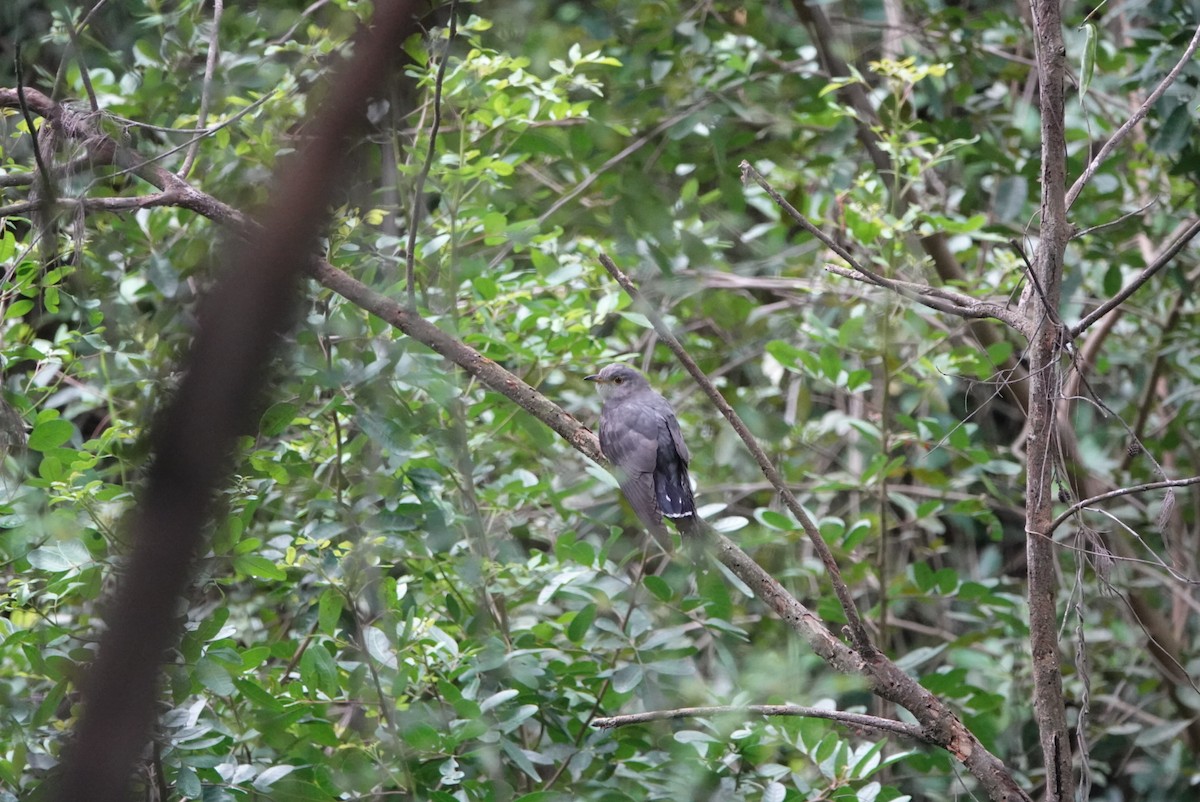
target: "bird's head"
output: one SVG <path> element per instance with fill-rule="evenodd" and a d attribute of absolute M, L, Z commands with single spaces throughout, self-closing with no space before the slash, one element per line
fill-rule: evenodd
<path fill-rule="evenodd" d="M 642 389 L 649 388 L 649 384 L 644 375 L 637 370 L 625 364 L 618 363 L 606 366 L 597 374 L 586 376 L 585 380 L 596 384 L 602 398 L 617 397 L 629 394 Z"/>

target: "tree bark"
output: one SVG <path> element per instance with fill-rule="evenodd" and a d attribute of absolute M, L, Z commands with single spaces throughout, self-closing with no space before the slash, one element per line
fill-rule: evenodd
<path fill-rule="evenodd" d="M 1058 588 L 1055 551 L 1049 528 L 1053 515 L 1057 447 L 1056 408 L 1060 391 L 1060 353 L 1064 343 L 1063 328 L 1058 312 L 1062 281 L 1063 259 L 1071 228 L 1066 220 L 1064 104 L 1065 49 L 1061 33 L 1062 19 L 1058 0 L 1032 0 L 1037 53 L 1042 142 L 1042 195 L 1040 236 L 1021 309 L 1035 328 L 1030 344 L 1030 400 L 1027 448 L 1026 523 L 1030 641 L 1034 686 L 1034 711 L 1046 774 L 1046 801 L 1073 800 L 1075 785 L 1063 694 L 1056 600 Z"/>

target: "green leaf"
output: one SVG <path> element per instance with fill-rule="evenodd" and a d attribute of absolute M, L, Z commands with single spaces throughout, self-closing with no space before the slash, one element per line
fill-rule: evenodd
<path fill-rule="evenodd" d="M 32 718 L 34 726 L 40 727 L 46 725 L 53 717 L 66 695 L 68 685 L 67 681 L 63 680 L 55 683 L 40 701 Z"/>
<path fill-rule="evenodd" d="M 248 700 L 262 709 L 269 712 L 278 712 L 282 710 L 283 706 L 277 697 L 258 684 L 244 678 L 235 678 L 234 683 L 239 692 Z"/>
<path fill-rule="evenodd" d="M 1123 278 L 1122 271 L 1118 263 L 1112 263 L 1105 272 L 1102 285 L 1104 293 L 1109 296 L 1114 295 L 1121 289 L 1123 282 Z"/>
<path fill-rule="evenodd" d="M 1086 34 L 1085 43 L 1083 49 L 1081 62 L 1079 95 L 1081 100 L 1086 96 L 1092 80 L 1095 68 L 1098 37 L 1098 26 L 1092 22 L 1087 22 L 1084 26 Z"/>
<path fill-rule="evenodd" d="M 30 449 L 39 452 L 44 452 L 63 445 L 71 439 L 75 430 L 73 425 L 68 421 L 57 418 L 53 418 L 45 420 L 38 420 L 29 436 L 27 444 Z"/>
<path fill-rule="evenodd" d="M 272 405 L 262 415 L 259 428 L 261 434 L 266 437 L 274 437 L 279 435 L 288 428 L 296 416 L 298 409 L 297 405 L 285 402 L 280 402 Z"/>
<path fill-rule="evenodd" d="M 28 553 L 26 558 L 34 568 L 54 573 L 60 573 L 85 567 L 93 563 L 92 555 L 84 544 L 77 540 L 67 540 L 40 547 Z"/>
<path fill-rule="evenodd" d="M 286 572 L 269 559 L 256 554 L 243 554 L 234 558 L 233 565 L 238 572 L 261 579 L 280 581 L 287 579 Z"/>
<path fill-rule="evenodd" d="M 365 648 L 372 657 L 388 668 L 393 669 L 397 668 L 397 658 L 395 650 L 385 633 L 377 627 L 373 626 L 364 627 L 362 635 Z"/>
<path fill-rule="evenodd" d="M 595 619 L 597 610 L 596 605 L 593 603 L 586 605 L 580 610 L 576 614 L 569 625 L 567 631 L 567 637 L 572 641 L 576 643 L 581 643 Z"/>
<path fill-rule="evenodd" d="M 204 655 L 196 664 L 196 677 L 205 688 L 221 696 L 229 696 L 234 692 L 235 686 L 229 672 L 224 666 Z"/>
<path fill-rule="evenodd" d="M 1179 153 L 1190 139 L 1192 130 L 1194 126 L 1194 117 L 1190 104 L 1180 102 L 1162 123 L 1151 141 L 1151 148 L 1161 154 L 1173 156 Z"/>
<path fill-rule="evenodd" d="M 312 643 L 302 656 L 300 663 L 301 679 L 310 690 L 319 691 L 330 697 L 336 697 L 339 688 L 337 667 L 328 650 L 321 643 Z"/>
<path fill-rule="evenodd" d="M 674 592 L 668 582 L 660 576 L 648 575 L 643 577 L 643 583 L 655 598 L 663 602 L 669 602 L 674 595 Z"/>
<path fill-rule="evenodd" d="M 842 542 L 842 548 L 849 552 L 857 548 L 870 536 L 872 529 L 871 523 L 867 520 L 863 519 L 856 519 L 851 525 L 843 537 Z"/>
<path fill-rule="evenodd" d="M 927 592 L 933 588 L 935 583 L 934 572 L 926 562 L 917 562 L 910 565 L 914 582 L 921 592 Z"/>
<path fill-rule="evenodd" d="M 777 511 L 764 508 L 757 508 L 754 513 L 754 517 L 762 524 L 770 528 L 781 531 L 794 531 L 797 527 L 790 517 Z"/>
<path fill-rule="evenodd" d="M 997 183 L 993 198 L 993 209 L 998 222 L 1005 223 L 1017 222 L 1023 212 L 1029 191 L 1028 182 L 1022 175 L 1011 175 L 1000 179 Z"/>
<path fill-rule="evenodd" d="M 343 610 L 344 600 L 341 594 L 332 588 L 326 588 L 320 597 L 318 607 L 318 628 L 320 632 L 329 635 L 333 635 Z"/>
<path fill-rule="evenodd" d="M 180 764 L 175 773 L 175 788 L 181 796 L 192 798 L 199 798 L 203 791 L 199 778 L 194 770 L 191 766 L 184 764 Z"/>
<path fill-rule="evenodd" d="M 34 306 L 34 301 L 27 299 L 21 299 L 9 304 L 4 314 L 4 320 L 10 320 L 22 317 L 30 312 Z"/>
<path fill-rule="evenodd" d="M 267 791 L 273 784 L 293 771 L 298 767 L 295 766 L 283 764 L 269 767 L 262 771 L 255 779 L 252 786 L 259 791 Z"/>
<path fill-rule="evenodd" d="M 850 769 L 850 776 L 856 779 L 864 779 L 870 776 L 880 767 L 882 751 L 886 743 L 883 739 L 871 744 L 864 752 L 854 755 L 857 759 Z"/>
<path fill-rule="evenodd" d="M 485 713 L 501 705 L 505 702 L 519 695 L 519 691 L 515 689 L 506 689 L 497 692 L 486 699 L 479 703 L 479 709 L 481 713 Z"/>
<path fill-rule="evenodd" d="M 410 746 L 418 750 L 431 750 L 437 747 L 441 740 L 441 735 L 435 728 L 424 722 L 418 722 L 403 733 L 403 740 Z"/>
<path fill-rule="evenodd" d="M 612 687 L 618 693 L 627 693 L 640 685 L 644 677 L 644 672 L 641 666 L 636 664 L 629 664 L 619 669 L 613 674 L 612 681 Z"/>

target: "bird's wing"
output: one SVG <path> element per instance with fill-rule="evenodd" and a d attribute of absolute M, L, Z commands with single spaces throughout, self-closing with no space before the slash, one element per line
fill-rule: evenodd
<path fill-rule="evenodd" d="M 695 515 L 695 507 L 687 467 L 688 452 L 682 441 L 681 434 L 676 420 L 668 408 L 667 413 L 660 417 L 657 460 L 654 475 L 654 483 L 659 509 L 665 516 L 676 519 Z"/>
<path fill-rule="evenodd" d="M 601 450 L 615 467 L 630 474 L 653 472 L 657 460 L 659 416 L 654 407 L 636 402 L 613 405 L 606 405 L 602 412 L 600 438 Z"/>
<path fill-rule="evenodd" d="M 658 458 L 658 415 L 650 405 L 634 402 L 606 406 L 602 412 L 600 437 L 601 449 L 615 469 L 621 489 L 639 519 L 652 528 L 661 525 L 661 514 L 656 497 L 654 473 Z"/>
<path fill-rule="evenodd" d="M 685 464 L 690 462 L 690 454 L 684 441 L 682 435 L 679 425 L 673 412 L 669 407 L 665 416 L 665 423 L 674 445 L 676 452 Z"/>

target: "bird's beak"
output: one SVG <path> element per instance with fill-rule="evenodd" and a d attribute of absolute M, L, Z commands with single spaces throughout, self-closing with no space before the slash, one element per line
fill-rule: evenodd
<path fill-rule="evenodd" d="M 599 374 L 589 375 L 584 377 L 584 381 L 595 382 L 599 382 L 600 380 Z"/>

